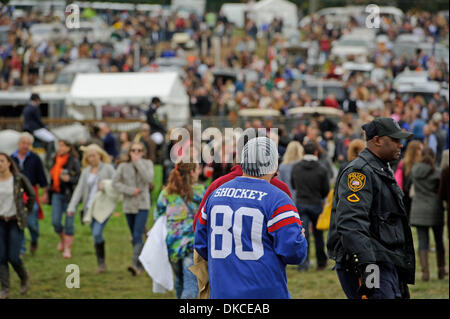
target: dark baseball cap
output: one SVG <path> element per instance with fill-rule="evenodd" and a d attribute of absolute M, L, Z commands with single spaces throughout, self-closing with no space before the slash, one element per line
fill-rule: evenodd
<path fill-rule="evenodd" d="M 403 131 L 399 125 L 394 119 L 390 118 L 383 117 L 379 117 L 368 123 L 363 125 L 362 128 L 366 133 L 366 139 L 369 140 L 376 136 L 388 136 L 392 138 L 399 139 L 407 139 L 412 138 L 413 134 L 409 132 Z"/>

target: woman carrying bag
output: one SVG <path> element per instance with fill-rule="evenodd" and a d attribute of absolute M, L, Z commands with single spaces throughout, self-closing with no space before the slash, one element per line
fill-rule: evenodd
<path fill-rule="evenodd" d="M 82 150 L 84 153 L 82 161 L 83 170 L 78 183 L 73 194 L 68 207 L 68 215 L 74 215 L 81 200 L 83 204 L 84 218 L 94 202 L 96 192 L 102 192 L 104 186 L 102 181 L 112 179 L 115 171 L 113 167 L 110 163 L 110 157 L 102 148 L 95 144 L 91 144 Z M 94 216 L 91 221 L 90 225 L 94 241 L 94 245 L 98 264 L 98 273 L 106 271 L 105 254 L 105 242 L 103 236 L 103 231 L 109 219 L 109 216 L 98 221 Z"/>
<path fill-rule="evenodd" d="M 8 261 L 21 279 L 20 290 L 21 294 L 25 294 L 28 290 L 29 286 L 29 276 L 20 257 L 20 252 L 21 246 L 24 236 L 24 228 L 27 224 L 27 217 L 32 211 L 35 202 L 36 196 L 32 186 L 26 177 L 20 174 L 12 159 L 6 153 L 0 153 L 0 280 L 1 286 L 0 295 L 0 299 L 5 299 L 9 298 L 10 280 Z"/>
<path fill-rule="evenodd" d="M 123 209 L 132 237 L 133 252 L 132 263 L 127 269 L 134 276 L 139 275 L 142 270 L 142 266 L 138 259 L 143 247 L 143 237 L 150 207 L 150 185 L 153 181 L 154 172 L 152 161 L 143 158 L 145 149 L 143 143 L 133 142 L 130 147 L 125 161 L 119 164 L 113 178 L 112 184 L 119 192 L 123 194 Z"/>
<path fill-rule="evenodd" d="M 175 286 L 177 298 L 186 299 L 192 299 L 197 297 L 198 293 L 197 277 L 188 269 L 193 265 L 194 240 L 193 219 L 205 192 L 205 186 L 197 183 L 199 174 L 201 170 L 198 164 L 194 163 L 178 163 L 170 174 L 168 184 L 162 191 L 159 196 L 154 212 L 154 216 L 155 220 L 165 214 L 167 217 L 167 234 L 166 241 L 169 259 L 175 274 Z"/>

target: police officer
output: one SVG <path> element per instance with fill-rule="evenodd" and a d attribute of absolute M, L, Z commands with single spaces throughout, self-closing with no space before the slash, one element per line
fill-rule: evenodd
<path fill-rule="evenodd" d="M 382 299 L 409 298 L 408 284 L 414 284 L 415 274 L 415 258 L 411 230 L 402 200 L 403 194 L 396 181 L 388 163 L 399 158 L 402 145 L 400 140 L 410 138 L 412 134 L 401 130 L 397 122 L 390 118 L 377 118 L 362 127 L 366 134 L 367 146 L 356 159 L 347 165 L 337 178 L 327 245 L 329 257 L 335 260 L 338 278 L 347 297 L 353 299 Z"/>

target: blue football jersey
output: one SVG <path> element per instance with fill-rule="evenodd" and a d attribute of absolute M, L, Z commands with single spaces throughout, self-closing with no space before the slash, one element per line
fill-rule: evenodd
<path fill-rule="evenodd" d="M 248 299 L 291 298 L 287 287 L 286 264 L 299 264 L 305 260 L 307 252 L 307 242 L 302 233 L 301 222 L 296 207 L 288 195 L 264 180 L 245 177 L 238 177 L 224 184 L 213 192 L 208 199 L 198 218 L 195 234 L 195 249 L 208 263 L 210 287 L 210 298 L 222 298 L 233 299 L 244 298 Z"/>

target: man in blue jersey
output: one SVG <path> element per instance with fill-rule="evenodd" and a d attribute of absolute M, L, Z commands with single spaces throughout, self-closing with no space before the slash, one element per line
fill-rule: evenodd
<path fill-rule="evenodd" d="M 210 298 L 215 299 L 219 298 L 236 299 L 240 298 L 253 299 L 275 299 L 290 298 L 285 269 L 287 264 L 299 264 L 305 260 L 307 252 L 307 244 L 296 207 L 288 195 L 269 183 L 276 173 L 278 165 L 278 151 L 275 143 L 267 137 L 258 137 L 250 140 L 243 148 L 241 159 L 243 175 L 224 184 L 211 194 L 202 210 L 195 232 L 195 249 L 208 263 L 210 287 Z"/>

